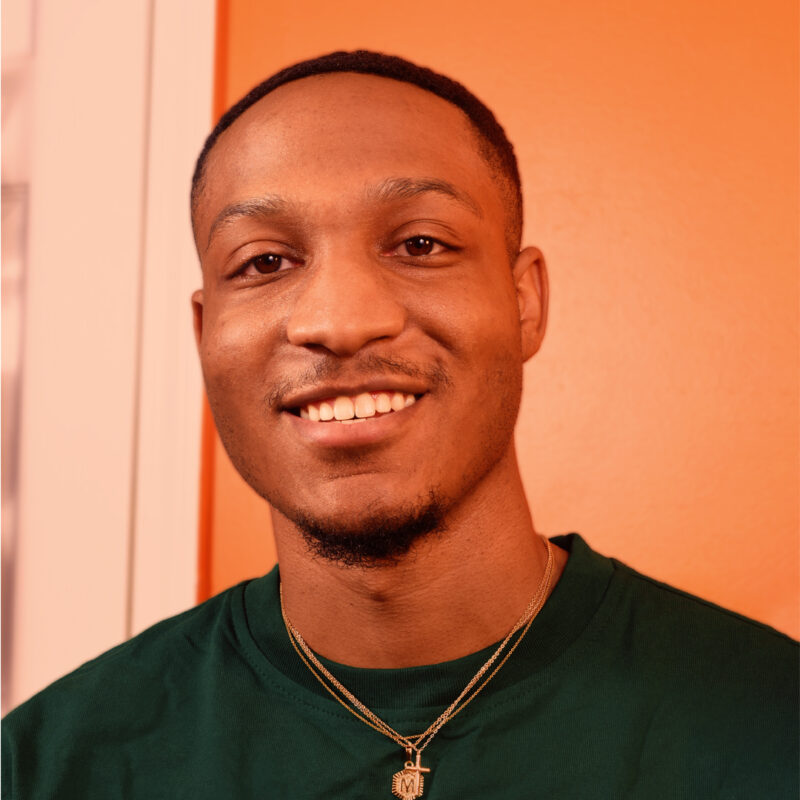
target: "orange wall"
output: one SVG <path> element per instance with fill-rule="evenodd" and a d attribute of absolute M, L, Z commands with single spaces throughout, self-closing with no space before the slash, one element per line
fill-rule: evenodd
<path fill-rule="evenodd" d="M 335 49 L 365 47 L 400 54 L 459 78 L 494 109 L 517 147 L 527 201 L 526 241 L 541 246 L 549 260 L 553 296 L 550 327 L 543 351 L 529 364 L 518 438 L 523 474 L 538 528 L 546 533 L 580 530 L 596 548 L 666 581 L 798 635 L 798 275 L 798 16 L 795 2 L 678 0 L 655 2 L 449 2 L 430 0 L 383 4 L 368 0 L 281 3 L 258 0 L 220 2 L 219 103 L 229 105 L 259 80 L 288 63 Z M 266 508 L 235 475 L 217 443 L 207 448 L 206 587 L 210 592 L 267 569 L 274 559 Z"/>

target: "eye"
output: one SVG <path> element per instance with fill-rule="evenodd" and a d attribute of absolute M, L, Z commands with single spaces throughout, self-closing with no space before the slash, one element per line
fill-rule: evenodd
<path fill-rule="evenodd" d="M 273 253 L 263 253 L 252 258 L 247 261 L 240 270 L 240 274 L 245 275 L 256 273 L 256 274 L 265 275 L 276 272 L 282 267 L 285 257 Z"/>
<path fill-rule="evenodd" d="M 400 245 L 400 249 L 405 249 L 404 255 L 415 257 L 419 257 L 433 255 L 443 251 L 445 247 L 438 241 L 431 237 L 419 235 L 407 239 Z"/>

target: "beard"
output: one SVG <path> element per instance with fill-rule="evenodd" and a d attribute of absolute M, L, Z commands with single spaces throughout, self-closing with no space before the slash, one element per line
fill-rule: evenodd
<path fill-rule="evenodd" d="M 409 551 L 415 543 L 430 535 L 443 532 L 443 524 L 446 512 L 445 504 L 435 489 L 431 490 L 425 500 L 411 508 L 376 511 L 359 520 L 344 522 L 317 519 L 296 510 L 290 516 L 291 521 L 298 527 L 311 553 L 316 556 L 345 566 L 376 567 L 396 565 Z"/>

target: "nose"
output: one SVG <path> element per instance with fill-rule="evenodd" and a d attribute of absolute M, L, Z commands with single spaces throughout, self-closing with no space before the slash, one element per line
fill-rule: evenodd
<path fill-rule="evenodd" d="M 322 347 L 339 356 L 352 355 L 369 343 L 377 340 L 394 338 L 400 334 L 406 324 L 406 312 L 402 303 L 392 292 L 385 266 L 366 256 L 338 255 L 332 254 L 312 265 L 307 278 L 295 299 L 287 324 L 287 336 L 290 344 L 306 347 Z"/>

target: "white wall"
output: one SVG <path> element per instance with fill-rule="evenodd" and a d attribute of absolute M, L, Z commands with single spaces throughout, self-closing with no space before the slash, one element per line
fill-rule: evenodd
<path fill-rule="evenodd" d="M 32 19 L 27 73 L 30 83 L 27 174 L 28 196 L 21 335 L 19 438 L 13 518 L 4 514 L 4 527 L 14 546 L 4 550 L 6 646 L 4 703 L 7 710 L 70 669 L 161 618 L 192 605 L 195 594 L 201 385 L 192 336 L 189 294 L 201 280 L 192 246 L 188 214 L 188 192 L 193 161 L 210 126 L 213 65 L 214 0 L 155 0 L 121 3 L 98 0 L 37 0 L 26 18 L 22 1 L 3 3 L 4 21 Z M 4 189 L 8 162 L 16 155 L 4 148 Z"/>

